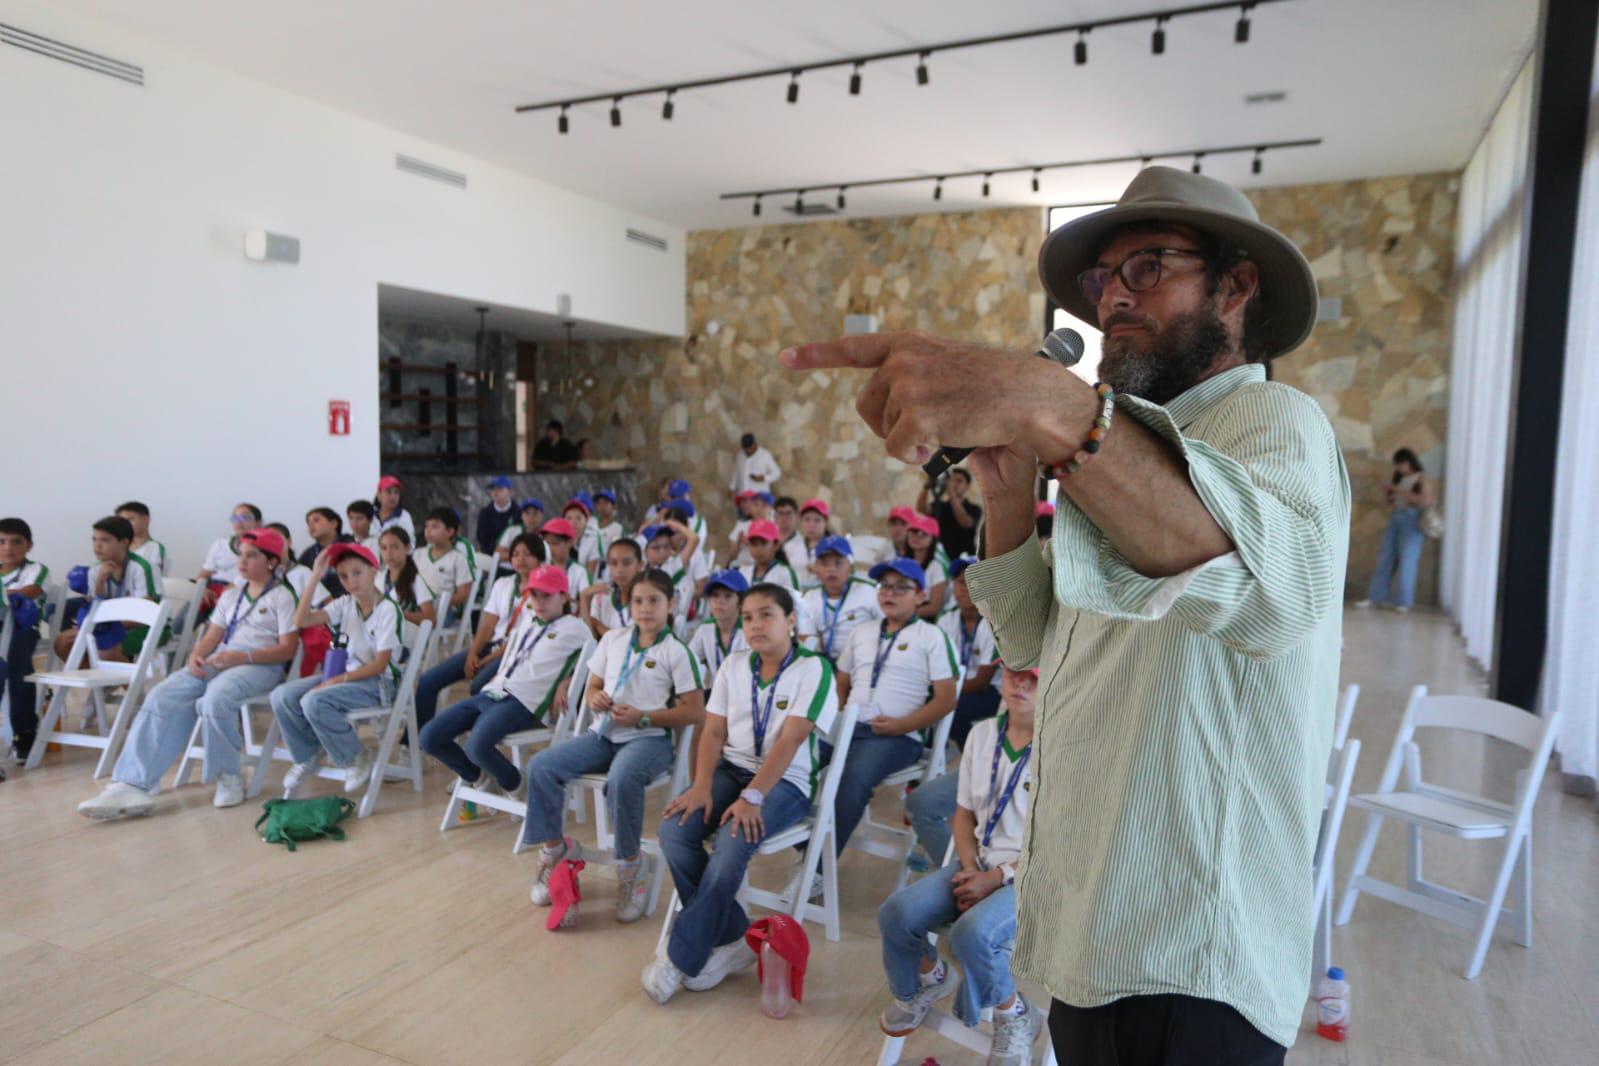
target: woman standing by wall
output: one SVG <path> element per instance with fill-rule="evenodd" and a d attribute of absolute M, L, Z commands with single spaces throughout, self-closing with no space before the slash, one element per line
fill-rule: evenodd
<path fill-rule="evenodd" d="M 1366 599 L 1359 601 L 1355 606 L 1363 608 L 1389 603 L 1400 613 L 1408 612 L 1413 603 L 1419 562 L 1426 535 L 1421 528 L 1422 514 L 1436 503 L 1432 488 L 1415 453 L 1406 447 L 1395 452 L 1393 477 L 1383 487 L 1390 515 L 1382 540 L 1379 556 Z"/>

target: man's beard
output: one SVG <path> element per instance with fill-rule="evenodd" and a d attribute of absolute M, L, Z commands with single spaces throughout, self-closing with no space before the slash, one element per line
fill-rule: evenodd
<path fill-rule="evenodd" d="M 1202 310 L 1177 315 L 1141 349 L 1130 342 L 1132 337 L 1115 336 L 1104 339 L 1098 377 L 1120 393 L 1138 397 L 1163 406 L 1203 380 L 1220 355 L 1228 351 L 1231 346 L 1227 330 L 1213 310 Z M 1116 325 L 1114 317 L 1107 325 Z"/>

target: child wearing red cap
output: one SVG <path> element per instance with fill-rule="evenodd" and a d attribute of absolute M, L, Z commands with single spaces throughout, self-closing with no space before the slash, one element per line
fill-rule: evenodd
<path fill-rule="evenodd" d="M 412 517 L 401 505 L 402 493 L 402 483 L 399 478 L 392 475 L 384 475 L 379 481 L 373 503 L 375 513 L 372 526 L 372 533 L 378 535 L 391 526 L 398 526 L 404 529 L 407 535 L 414 543 L 418 538 Z"/>
<path fill-rule="evenodd" d="M 730 534 L 732 566 L 741 567 L 747 565 L 753 560 L 746 543 L 748 531 L 752 523 L 769 519 L 772 499 L 769 495 L 755 490 L 745 490 L 736 494 L 735 503 L 741 517 Z"/>
<path fill-rule="evenodd" d="M 957 992 L 957 979 L 928 938 L 928 933 L 953 922 L 946 942 L 961 968 L 955 1014 L 969 1026 L 977 1025 L 984 1010 L 992 1007 L 994 1036 L 989 1061 L 1026 1064 L 1043 1023 L 1043 1012 L 1019 992 L 1009 966 L 1016 934 L 1015 879 L 1026 824 L 1037 671 L 1005 670 L 1002 683 L 1007 709 L 999 718 L 982 721 L 973 730 L 961 762 L 954 828 L 955 862 L 891 895 L 878 910 L 884 964 L 892 1000 L 879 1019 L 882 1030 L 892 1036 L 905 1036 L 920 1026 L 934 1003 Z"/>
<path fill-rule="evenodd" d="M 658 838 L 683 907 L 672 922 L 665 955 L 645 967 L 641 981 L 650 996 L 663 1005 L 682 987 L 704 992 L 757 960 L 744 938 L 751 922 L 736 897 L 760 840 L 791 827 L 808 814 L 820 767 L 816 754 L 816 734 L 831 729 L 838 707 L 832 664 L 797 644 L 795 603 L 787 589 L 763 583 L 742 594 L 740 624 L 751 649 L 725 658 L 710 692 L 693 785 L 665 807 Z M 714 847 L 708 855 L 705 846 L 714 836 Z"/>
<path fill-rule="evenodd" d="M 294 657 L 298 639 L 295 596 L 274 571 L 288 551 L 280 534 L 271 529 L 247 531 L 239 537 L 238 564 L 241 583 L 224 590 L 186 664 L 150 690 L 132 724 L 108 785 L 100 795 L 79 805 L 80 814 L 102 821 L 150 813 L 163 775 L 185 752 L 197 718 L 204 720 L 204 781 L 216 780 L 215 807 L 235 807 L 245 799 L 239 764 L 244 743 L 240 730 L 240 707 L 248 700 L 267 694 L 283 677 L 285 664 Z"/>
<path fill-rule="evenodd" d="M 242 533 L 260 528 L 262 523 L 262 511 L 251 503 L 239 503 L 232 510 L 229 520 L 233 531 L 230 536 L 218 538 L 208 548 L 196 580 L 204 590 L 200 607 L 202 615 L 212 609 L 217 597 L 230 585 L 236 583 L 238 576 L 238 559 L 239 537 Z"/>
<path fill-rule="evenodd" d="M 573 550 L 578 538 L 577 528 L 565 517 L 546 520 L 538 531 L 549 553 L 549 563 L 562 569 L 568 576 L 570 603 L 575 605 L 590 582 L 587 570 L 576 561 Z"/>
<path fill-rule="evenodd" d="M 906 537 L 910 522 L 916 515 L 914 508 L 902 505 L 890 508 L 887 524 L 890 538 L 896 555 L 903 555 L 907 553 Z"/>
<path fill-rule="evenodd" d="M 799 507 L 797 520 L 798 537 L 785 542 L 784 549 L 790 563 L 808 585 L 813 584 L 816 579 L 810 568 L 815 559 L 817 546 L 823 538 L 832 535 L 830 527 L 830 505 L 824 500 L 814 498 L 804 501 Z"/>
<path fill-rule="evenodd" d="M 744 542 L 751 561 L 738 568 L 752 587 L 761 583 L 774 583 L 788 589 L 797 596 L 800 590 L 799 577 L 786 559 L 779 556 L 781 535 L 776 523 L 766 519 L 751 521 L 746 532 Z"/>
<path fill-rule="evenodd" d="M 929 621 L 936 621 L 949 605 L 947 599 L 949 593 L 947 567 L 947 559 L 941 556 L 943 550 L 938 540 L 939 528 L 937 520 L 928 515 L 914 514 L 908 520 L 903 555 L 917 561 L 926 577 L 928 597 L 918 610 L 919 615 Z"/>
<path fill-rule="evenodd" d="M 656 861 L 641 851 L 646 788 L 657 776 L 670 771 L 674 752 L 670 729 L 699 724 L 704 707 L 700 668 L 691 651 L 671 632 L 670 603 L 674 586 L 663 572 L 650 569 L 633 582 L 630 596 L 631 625 L 606 632 L 588 660 L 590 674 L 583 704 L 596 712 L 591 729 L 533 755 L 526 769 L 527 803 L 522 840 L 542 843 L 537 876 L 529 896 L 536 906 L 550 906 L 550 877 L 561 860 L 578 856 L 577 844 L 562 835 L 567 783 L 583 774 L 606 773 L 605 799 L 614 831 L 613 853 L 619 879 L 615 918 L 630 923 L 643 916 Z"/>
<path fill-rule="evenodd" d="M 553 708 L 557 715 L 565 710 L 567 685 L 590 638 L 581 620 L 566 614 L 567 576 L 554 566 L 540 566 L 527 576 L 523 598 L 527 599 L 508 635 L 494 675 L 477 694 L 442 711 L 420 730 L 420 747 L 455 772 L 459 779 L 482 789 L 496 783 L 508 796 L 519 796 L 523 786 L 522 772 L 501 753 L 497 745 L 506 735 L 536 727 Z M 456 738 L 468 732 L 464 750 Z"/>
<path fill-rule="evenodd" d="M 402 646 L 402 616 L 395 602 L 382 596 L 376 585 L 377 560 L 367 548 L 352 544 L 333 544 L 317 558 L 312 578 L 319 582 L 331 566 L 347 592 L 318 610 L 302 599 L 295 618 L 296 628 L 327 624 L 336 640 L 347 640 L 346 672 L 325 679 L 320 675 L 286 681 L 271 692 L 273 712 L 295 763 L 284 778 L 284 798 L 292 798 L 302 784 L 316 773 L 323 750 L 345 773 L 345 790 L 353 792 L 365 786 L 372 771 L 373 753 L 362 741 L 346 717 L 351 710 L 389 704 L 401 673 L 398 654 Z"/>

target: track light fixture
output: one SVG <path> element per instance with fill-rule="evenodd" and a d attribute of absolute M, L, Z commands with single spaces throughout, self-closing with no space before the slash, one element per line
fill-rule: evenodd
<path fill-rule="evenodd" d="M 558 120 L 558 132 L 563 135 L 569 133 L 569 121 L 567 111 L 567 107 L 563 105 L 560 112 Z"/>
<path fill-rule="evenodd" d="M 1243 44 L 1249 42 L 1251 26 L 1249 16 L 1253 3 L 1244 3 L 1241 8 L 1241 13 L 1235 27 L 1234 41 L 1238 44 Z"/>
<path fill-rule="evenodd" d="M 622 124 L 622 118 L 620 108 L 620 103 L 622 98 L 619 96 L 613 99 L 613 104 L 610 113 L 610 123 L 613 128 L 619 128 Z"/>
<path fill-rule="evenodd" d="M 772 188 L 723 193 L 722 200 L 755 199 L 757 214 L 761 197 L 795 194 L 797 211 L 805 192 L 818 188 L 836 188 L 839 207 L 844 207 L 846 189 L 923 183 L 929 180 L 934 182 L 933 201 L 941 201 L 945 181 L 965 178 L 980 178 L 983 197 L 991 197 L 993 178 L 997 175 L 1030 173 L 1033 192 L 1039 191 L 1043 171 L 1122 164 L 1136 164 L 1145 168 L 1160 160 L 1180 165 L 1181 160 L 1190 159 L 1193 173 L 1202 174 L 1204 158 L 1214 155 L 1252 155 L 1251 171 L 1256 174 L 1262 173 L 1262 155 L 1271 150 L 1320 146 L 1322 138 L 1304 139 L 1237 145 L 1193 147 L 1144 154 L 1016 165 L 942 173 L 935 176 L 920 174 L 824 183 L 819 186 Z"/>
<path fill-rule="evenodd" d="M 760 196 L 756 196 L 753 205 L 752 214 L 756 217 L 760 217 L 762 209 L 761 199 Z"/>
<path fill-rule="evenodd" d="M 916 57 L 915 77 L 918 86 L 929 85 L 929 59 L 934 53 L 1008 44 L 1066 34 L 1076 35 L 1073 53 L 1076 66 L 1088 63 L 1087 35 L 1097 29 L 1154 23 L 1151 51 L 1158 56 L 1165 52 L 1166 22 L 1183 17 L 1211 17 L 1219 13 L 1238 11 L 1233 35 L 1236 43 L 1248 43 L 1251 33 L 1251 17 L 1255 7 L 1289 0 L 1198 0 L 1182 6 L 1045 26 L 1033 29 L 913 45 L 891 50 L 830 58 L 810 63 L 766 68 L 672 83 L 639 86 L 516 106 L 517 113 L 559 108 L 563 110 L 582 104 L 612 101 L 613 125 L 620 125 L 618 104 L 625 98 L 666 94 L 669 98 L 675 91 L 704 88 L 788 76 L 787 101 L 798 103 L 798 76 L 808 71 L 853 67 L 849 83 L 850 95 L 860 95 L 864 66 L 878 61 Z M 663 105 L 664 119 L 669 108 Z"/>
<path fill-rule="evenodd" d="M 674 102 L 673 97 L 676 90 L 672 90 L 667 93 L 662 109 L 662 119 L 669 121 L 673 118 L 674 110 Z"/>
<path fill-rule="evenodd" d="M 803 197 L 804 190 L 800 190 L 796 195 L 796 198 L 793 206 L 793 210 L 796 215 L 803 215 L 805 208 Z"/>

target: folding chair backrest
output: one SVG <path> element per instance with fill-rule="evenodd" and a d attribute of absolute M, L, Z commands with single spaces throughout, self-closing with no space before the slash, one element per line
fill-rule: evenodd
<path fill-rule="evenodd" d="M 823 811 L 832 810 L 840 783 L 851 739 L 856 725 L 859 706 L 853 703 L 840 709 L 828 740 L 833 747 L 832 757 L 823 774 L 820 790 L 813 796 L 813 811 Z"/>
<path fill-rule="evenodd" d="M 158 618 L 164 622 L 168 611 L 163 610 L 166 604 L 139 597 L 121 597 L 95 601 L 85 621 L 83 628 L 88 629 L 95 625 L 117 622 L 129 623 L 153 627 Z"/>
<path fill-rule="evenodd" d="M 199 611 L 195 607 L 201 592 L 199 583 L 185 579 L 171 577 L 162 579 L 163 589 L 163 601 L 170 601 L 174 614 L 185 607 L 183 622 L 170 645 L 173 653 L 173 670 L 181 667 L 186 660 L 194 643 Z"/>
<path fill-rule="evenodd" d="M 417 676 L 422 668 L 424 656 L 420 653 L 427 648 L 433 629 L 433 624 L 425 619 L 418 627 L 407 647 L 408 655 L 396 689 L 395 702 L 396 707 L 414 698 Z"/>
<path fill-rule="evenodd" d="M 1335 729 L 1333 741 L 1334 750 L 1342 749 L 1345 745 L 1351 727 L 1353 715 L 1360 691 L 1360 685 L 1352 683 L 1346 687 L 1341 695 L 1335 720 Z"/>
<path fill-rule="evenodd" d="M 1423 687 L 1419 700 L 1413 697 L 1402 732 L 1427 727 L 1456 729 L 1487 735 L 1529 751 L 1538 749 L 1546 731 L 1546 720 L 1517 707 L 1485 698 L 1462 696 L 1429 696 Z"/>

